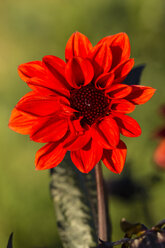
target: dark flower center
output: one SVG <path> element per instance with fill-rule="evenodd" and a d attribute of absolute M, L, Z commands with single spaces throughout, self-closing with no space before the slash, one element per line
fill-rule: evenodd
<path fill-rule="evenodd" d="M 81 89 L 71 91 L 71 96 L 70 101 L 71 107 L 79 111 L 80 116 L 84 116 L 83 117 L 82 121 L 87 123 L 87 124 L 91 125 L 97 120 L 101 117 L 105 116 L 107 113 L 108 112 L 109 100 L 105 95 L 103 91 L 98 90 L 91 84 L 80 88 Z"/>

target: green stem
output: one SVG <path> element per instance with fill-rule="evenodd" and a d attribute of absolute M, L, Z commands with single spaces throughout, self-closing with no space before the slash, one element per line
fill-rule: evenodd
<path fill-rule="evenodd" d="M 98 211 L 98 233 L 99 239 L 104 240 L 102 241 L 107 241 L 109 237 L 108 233 L 108 216 L 107 209 L 108 211 L 106 204 L 105 197 L 104 184 L 102 172 L 101 162 L 100 162 L 96 164 L 95 169 L 96 181 L 97 189 L 97 193 Z"/>

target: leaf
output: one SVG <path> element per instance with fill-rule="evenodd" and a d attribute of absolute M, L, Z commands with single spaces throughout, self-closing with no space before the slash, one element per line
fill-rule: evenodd
<path fill-rule="evenodd" d="M 140 238 L 135 240 L 131 243 L 130 248 L 165 248 L 165 232 L 148 232 L 148 233 Z"/>
<path fill-rule="evenodd" d="M 124 79 L 123 84 L 132 85 L 139 85 L 140 83 L 141 76 L 143 71 L 145 67 L 145 65 L 140 65 L 135 67 L 134 67 L 127 76 L 125 80 Z"/>
<path fill-rule="evenodd" d="M 13 233 L 11 233 L 9 238 L 7 248 L 13 248 L 13 244 L 12 246 L 13 240 Z"/>
<path fill-rule="evenodd" d="M 164 219 L 161 221 L 151 229 L 158 230 L 156 229 L 161 230 L 161 227 L 162 229 L 165 225 L 165 219 Z"/>
<path fill-rule="evenodd" d="M 125 237 L 132 238 L 132 235 L 136 235 L 135 238 L 129 240 L 129 242 L 124 243 L 122 246 L 122 248 L 128 247 L 131 248 L 165 248 L 165 230 L 162 228 L 165 224 L 165 220 L 163 220 L 156 225 L 150 229 L 147 229 L 144 225 L 139 223 L 133 224 L 132 224 L 128 222 L 124 219 L 125 220 L 121 221 L 121 227 L 126 234 L 125 233 Z"/>
<path fill-rule="evenodd" d="M 165 248 L 165 230 L 164 226 L 165 224 L 165 220 L 163 220 L 156 225 L 150 229 L 147 229 L 144 225 L 139 223 L 133 224 L 130 223 L 124 219 L 121 222 L 121 227 L 124 231 L 126 233 L 124 238 L 118 241 L 114 242 L 105 242 L 100 240 L 101 244 L 96 248 L 112 248 L 121 245 L 122 248 Z M 133 239 L 132 235 L 134 235 Z"/>
<path fill-rule="evenodd" d="M 134 224 L 130 223 L 123 218 L 121 221 L 120 226 L 121 224 L 121 228 L 125 233 L 125 237 L 131 238 L 133 234 L 139 235 L 143 233 L 143 232 L 147 230 L 147 226 L 146 228 L 145 225 L 140 223 L 136 223 Z"/>
<path fill-rule="evenodd" d="M 57 223 L 60 235 L 64 248 L 83 248 L 96 247 L 98 242 L 97 233 L 97 195 L 96 190 L 95 175 L 94 171 L 88 174 L 84 174 L 78 171 L 72 163 L 68 152 L 66 156 L 61 164 L 57 167 L 51 170 L 51 186 L 50 186 L 56 212 L 57 219 Z"/>

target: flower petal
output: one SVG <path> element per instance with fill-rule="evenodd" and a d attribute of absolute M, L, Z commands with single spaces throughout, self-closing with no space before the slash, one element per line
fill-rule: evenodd
<path fill-rule="evenodd" d="M 27 94 L 17 103 L 16 107 L 18 110 L 23 112 L 37 117 L 53 115 L 58 111 L 60 110 L 60 105 L 59 98 L 57 98 L 53 96 L 42 96 L 35 94 L 32 92 L 31 94 Z"/>
<path fill-rule="evenodd" d="M 67 149 L 68 150 L 72 151 L 81 149 L 83 147 L 90 141 L 91 137 L 91 128 L 85 129 L 81 126 L 80 122 L 82 118 L 80 118 L 76 120 L 70 120 L 69 122 L 69 126 L 67 136 L 63 142 L 63 147 Z"/>
<path fill-rule="evenodd" d="M 54 95 L 58 92 L 53 89 L 52 88 L 49 84 L 46 83 L 49 82 L 38 78 L 33 78 L 28 81 L 27 82 L 28 86 L 34 91 L 36 92 L 36 94 L 44 95 L 48 96 L 46 95 Z M 68 95 L 68 91 L 67 94 L 65 95 Z"/>
<path fill-rule="evenodd" d="M 120 64 L 111 71 L 111 73 L 112 71 L 115 75 L 114 83 L 121 83 L 126 77 L 131 70 L 134 65 L 134 59 L 130 59 L 125 62 L 121 64 Z"/>
<path fill-rule="evenodd" d="M 38 120 L 38 118 L 34 116 L 29 115 L 25 113 L 20 112 L 20 111 L 15 108 L 14 108 L 11 114 L 11 116 L 9 122 L 9 128 L 13 129 L 12 130 L 21 134 L 31 134 L 32 131 L 34 126 L 37 124 Z"/>
<path fill-rule="evenodd" d="M 65 57 L 67 62 L 70 58 L 71 59 L 76 56 L 79 56 L 83 58 L 86 58 L 90 50 L 91 48 L 92 50 L 92 45 L 89 40 L 86 36 L 78 32 L 75 32 L 69 39 L 66 45 L 65 52 Z"/>
<path fill-rule="evenodd" d="M 44 146 L 39 150 L 38 150 L 36 154 L 35 161 L 36 169 L 39 170 L 49 169 L 57 166 L 63 159 L 66 153 L 66 150 L 63 148 L 61 143 L 57 142 L 55 143 L 49 143 Z"/>
<path fill-rule="evenodd" d="M 90 141 L 91 137 L 91 135 L 89 131 L 86 131 L 84 134 L 80 135 L 79 135 L 73 139 L 69 142 L 64 145 L 64 149 L 65 148 L 70 151 L 74 151 L 78 150 L 82 148 Z"/>
<path fill-rule="evenodd" d="M 49 62 L 49 58 L 55 57 L 57 66 L 56 73 L 54 71 L 54 76 L 52 73 L 46 66 L 43 62 L 39 61 L 35 61 L 23 64 L 18 67 L 18 71 L 19 75 L 21 78 L 23 80 L 27 83 L 29 87 L 36 91 L 41 92 L 44 94 L 44 89 L 45 91 L 45 95 L 48 90 L 53 91 L 61 95 L 69 96 L 69 91 L 68 89 L 69 85 L 63 77 L 61 68 L 65 65 L 65 62 L 58 58 L 54 56 L 45 56 L 43 60 L 47 61 L 48 60 Z M 64 70 L 65 72 L 65 68 L 64 66 Z"/>
<path fill-rule="evenodd" d="M 123 136 L 132 137 L 137 137 L 141 135 L 141 129 L 139 125 L 136 120 L 135 121 L 132 117 L 125 115 L 117 113 L 113 113 L 115 117 L 115 119 L 119 127 L 121 134 L 125 135 Z"/>
<path fill-rule="evenodd" d="M 54 78 L 54 83 L 56 88 L 60 87 L 66 89 L 64 88 L 70 89 L 70 85 L 67 82 L 65 78 L 65 71 L 66 63 L 61 59 L 55 56 L 52 56 L 51 55 L 43 57 L 43 62 L 46 67 L 52 74 Z"/>
<path fill-rule="evenodd" d="M 113 82 L 114 78 L 114 74 L 110 72 L 111 73 L 105 73 L 100 75 L 95 82 L 95 87 L 100 90 L 104 90 L 105 88 L 105 90 L 109 89 L 111 85 Z"/>
<path fill-rule="evenodd" d="M 93 77 L 94 73 L 94 71 L 92 65 L 88 59 L 84 59 L 80 57 L 76 57 L 70 60 L 69 61 L 66 66 L 66 70 L 65 72 L 68 83 L 74 88 L 76 88 L 78 89 L 90 83 Z"/>
<path fill-rule="evenodd" d="M 125 98 L 135 104 L 143 104 L 145 103 L 152 97 L 156 90 L 155 89 L 151 87 L 141 86 L 133 86 L 135 85 L 131 86 L 131 91 L 132 89 L 131 93 Z"/>
<path fill-rule="evenodd" d="M 111 47 L 113 57 L 113 61 L 112 68 L 113 68 L 118 64 L 122 62 L 127 60 L 130 56 L 130 44 L 129 39 L 126 33 L 119 33 L 116 37 L 112 43 L 110 47 Z"/>
<path fill-rule="evenodd" d="M 164 139 L 160 141 L 160 143 L 156 149 L 154 153 L 154 161 L 160 168 L 165 169 L 165 139 Z"/>
<path fill-rule="evenodd" d="M 28 86 L 37 93 L 41 95 L 48 96 L 48 95 L 60 96 L 69 98 L 70 97 L 70 93 L 68 89 L 63 87 L 62 85 L 57 84 L 57 81 L 55 84 L 54 80 L 49 79 L 46 81 L 42 79 L 37 78 L 33 78 L 28 81 L 27 82 Z"/>
<path fill-rule="evenodd" d="M 125 97 L 130 94 L 131 90 L 131 87 L 127 85 L 123 84 L 114 84 L 116 85 L 112 85 L 106 92 L 109 98 L 116 99 L 124 98 Z"/>
<path fill-rule="evenodd" d="M 106 167 L 110 170 L 115 173 L 121 173 L 121 172 L 123 169 L 125 162 L 127 152 L 127 148 L 124 142 L 120 140 L 120 141 L 117 147 L 112 150 L 103 150 L 103 155 L 102 160 Z"/>
<path fill-rule="evenodd" d="M 107 149 L 109 149 L 118 145 L 120 137 L 119 129 L 117 124 L 115 120 L 109 116 L 108 116 L 103 119 L 96 125 L 95 126 L 96 133 L 93 135 L 97 137 L 97 142 L 102 146 Z M 95 138 L 94 136 L 93 138 Z"/>
<path fill-rule="evenodd" d="M 91 50 L 91 51 L 89 55 L 90 59 L 92 60 L 92 64 L 94 68 L 95 74 L 95 78 L 97 78 L 100 74 L 108 72 L 110 69 L 112 61 L 112 55 L 110 50 L 106 43 L 101 44 L 97 45 Z"/>
<path fill-rule="evenodd" d="M 42 78 L 46 76 L 46 73 L 44 68 L 43 65 L 42 61 L 35 61 L 31 62 L 22 64 L 18 67 L 18 72 L 21 79 L 26 82 L 27 81 L 31 78 L 35 77 L 40 78 Z"/>
<path fill-rule="evenodd" d="M 102 152 L 103 152 L 101 147 L 95 142 L 91 139 L 86 146 L 81 149 L 77 151 L 71 151 L 71 157 L 72 161 L 75 165 L 81 172 L 86 173 L 90 172 L 93 168 L 100 160 L 102 156 Z"/>
<path fill-rule="evenodd" d="M 116 67 L 118 64 L 123 62 L 129 59 L 130 55 L 130 44 L 129 39 L 126 33 L 125 33 L 122 32 L 117 34 L 103 38 L 98 44 L 103 43 L 105 42 L 110 48 L 112 52 L 112 59 L 113 57 L 112 64 L 112 68 Z"/>
<path fill-rule="evenodd" d="M 45 143 L 50 142 L 54 142 L 59 140 L 62 139 L 67 132 L 68 128 L 68 120 L 66 119 L 60 119 L 60 117 L 55 117 L 57 118 L 40 118 L 40 122 L 36 126 L 34 132 L 30 135 L 30 139 L 37 142 Z"/>
<path fill-rule="evenodd" d="M 134 111 L 135 107 L 136 106 L 132 103 L 124 99 L 117 99 L 119 100 L 115 99 L 117 100 L 112 100 L 111 103 L 111 110 L 116 111 L 114 112 L 126 113 L 130 113 Z"/>

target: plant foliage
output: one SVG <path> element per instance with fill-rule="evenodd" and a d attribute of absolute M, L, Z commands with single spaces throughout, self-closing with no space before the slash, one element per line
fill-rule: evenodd
<path fill-rule="evenodd" d="M 72 163 L 70 159 L 69 154 L 67 154 L 61 165 L 51 170 L 51 192 L 53 199 L 55 207 L 57 218 L 57 223 L 60 235 L 64 248 L 85 248 L 94 247 L 98 244 L 97 231 L 97 197 L 96 190 L 95 175 L 94 171 L 87 174 L 84 174 L 78 171 Z"/>

